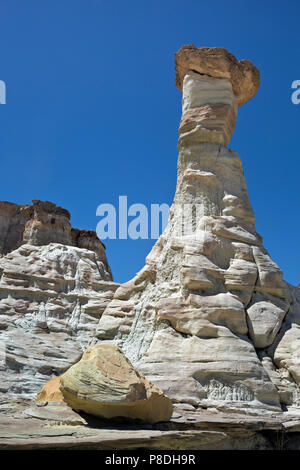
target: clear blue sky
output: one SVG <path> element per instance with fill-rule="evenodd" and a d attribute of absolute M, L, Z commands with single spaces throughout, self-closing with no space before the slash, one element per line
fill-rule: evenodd
<path fill-rule="evenodd" d="M 243 161 L 251 202 L 255 210 L 257 230 L 264 238 L 264 245 L 284 272 L 286 281 L 296 284 L 300 282 L 299 235 L 300 106 L 291 103 L 291 82 L 300 78 L 299 29 L 300 5 L 299 1 L 255 0 L 250 1 L 150 0 L 1 0 L 0 7 L 1 79 L 7 83 L 7 105 L 0 105 L 0 156 L 1 186 L 0 199 L 20 203 L 28 203 L 33 199 L 49 200 L 68 209 L 72 215 L 72 226 L 95 230 L 97 222 L 96 208 L 101 202 L 116 203 L 119 195 L 127 195 L 129 203 L 172 203 L 176 181 L 177 149 L 177 132 L 180 116 L 181 96 L 174 84 L 174 52 L 184 44 L 200 46 L 223 46 L 238 57 L 251 60 L 261 71 L 261 88 L 254 99 L 239 109 L 239 119 L 230 147 L 238 151 Z M 144 259 L 153 244 L 152 240 L 106 240 L 108 258 L 116 281 L 128 281 L 144 264 Z"/>

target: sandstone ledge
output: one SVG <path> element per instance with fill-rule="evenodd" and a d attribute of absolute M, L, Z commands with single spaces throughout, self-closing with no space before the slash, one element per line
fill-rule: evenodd
<path fill-rule="evenodd" d="M 82 450 L 86 449 L 103 450 L 136 450 L 140 449 L 157 450 L 269 450 L 295 449 L 299 448 L 300 415 L 292 412 L 250 415 L 224 412 L 216 410 L 192 409 L 188 410 L 177 408 L 169 423 L 162 423 L 150 425 L 138 425 L 120 424 L 116 427 L 112 427 L 111 423 L 74 412 L 63 403 L 51 403 L 38 406 L 31 403 L 13 402 L 8 402 L 0 406 L 0 450 L 22 450 L 63 449 Z"/>
<path fill-rule="evenodd" d="M 105 255 L 105 246 L 98 238 L 96 232 L 92 230 L 82 230 L 71 227 L 70 220 L 70 215 L 69 211 L 51 202 L 47 201 L 33 200 L 33 205 L 27 204 L 21 205 L 5 201 L 0 201 L 0 256 L 5 255 L 25 244 L 29 244 L 37 246 L 47 245 L 51 242 L 88 249 L 101 255 L 107 266 Z"/>

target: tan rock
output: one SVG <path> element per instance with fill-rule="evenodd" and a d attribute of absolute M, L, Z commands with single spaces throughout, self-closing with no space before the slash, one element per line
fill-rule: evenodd
<path fill-rule="evenodd" d="M 298 385 L 300 384 L 300 326 L 293 323 L 292 327 L 285 332 L 275 351 L 274 360 L 277 366 L 287 369 Z"/>
<path fill-rule="evenodd" d="M 250 261 L 244 259 L 234 258 L 230 260 L 230 265 L 228 269 L 224 272 L 225 284 L 227 289 L 233 292 L 240 297 L 241 301 L 246 305 L 250 302 L 253 292 L 257 277 L 257 269 L 256 264 Z"/>
<path fill-rule="evenodd" d="M 54 378 L 50 380 L 44 385 L 42 389 L 38 394 L 36 400 L 38 402 L 45 402 L 43 401 L 52 402 L 56 402 L 63 401 L 63 396 L 61 390 L 60 392 L 61 377 L 60 376 Z"/>
<path fill-rule="evenodd" d="M 260 82 L 260 75 L 258 70 L 250 61 L 246 60 L 238 61 L 233 54 L 229 53 L 225 48 L 219 47 L 205 47 L 197 48 L 193 45 L 184 45 L 175 55 L 176 80 L 176 85 L 181 91 L 184 78 L 187 72 L 191 71 L 217 78 L 227 78 L 231 82 L 233 91 L 238 100 L 238 104 L 242 105 L 252 98 L 257 92 Z"/>
<path fill-rule="evenodd" d="M 187 299 L 172 297 L 162 299 L 157 305 L 158 312 L 157 321 L 168 320 L 177 331 L 188 334 L 204 337 L 215 337 L 219 336 L 219 331 L 223 332 L 223 326 L 227 327 L 233 332 L 239 334 L 247 334 L 247 327 L 244 309 L 242 303 L 230 294 L 223 294 L 221 293 L 214 296 L 209 296 L 201 297 L 197 295 L 190 294 Z"/>
<path fill-rule="evenodd" d="M 51 202 L 47 201 L 33 200 L 33 204 L 20 205 L 3 201 L 0 201 L 0 254 L 4 255 L 18 248 L 22 245 L 27 244 L 37 246 L 47 245 L 51 243 L 58 243 L 87 249 L 94 252 L 98 255 L 109 270 L 105 254 L 105 247 L 102 242 L 98 239 L 96 232 L 89 230 L 81 230 L 73 228 L 70 223 L 70 213 L 65 209 Z"/>
<path fill-rule="evenodd" d="M 283 368 L 277 369 L 275 365 L 270 357 L 264 357 L 262 361 L 263 366 L 268 373 L 272 381 L 277 388 L 279 392 L 280 402 L 286 405 L 292 405 L 298 403 L 299 393 L 298 388 L 296 384 L 288 370 Z"/>
<path fill-rule="evenodd" d="M 105 343 L 86 350 L 81 360 L 61 376 L 61 390 L 65 401 L 75 410 L 81 410 L 89 414 L 108 419 L 117 418 L 135 419 L 151 423 L 170 420 L 173 408 L 171 400 L 165 396 L 158 388 L 149 383 L 145 377 L 134 368 L 119 348 L 111 344 Z"/>

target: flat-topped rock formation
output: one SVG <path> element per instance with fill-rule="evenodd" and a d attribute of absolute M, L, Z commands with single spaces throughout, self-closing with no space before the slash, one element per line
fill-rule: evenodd
<path fill-rule="evenodd" d="M 90 249 L 95 252 L 101 257 L 110 278 L 111 276 L 110 269 L 107 263 L 105 252 L 105 247 L 102 242 L 98 239 L 96 232 L 91 230 L 81 230 L 73 228 L 70 223 L 70 213 L 65 209 L 60 207 L 49 201 L 32 200 L 33 204 L 20 205 L 4 201 L 0 201 L 0 257 L 18 248 L 24 244 L 28 244 L 36 246 L 48 245 L 50 242 Z"/>
<path fill-rule="evenodd" d="M 284 282 L 282 273 L 263 246 L 261 236 L 256 232 L 253 212 L 248 196 L 241 160 L 236 152 L 226 148 L 234 129 L 238 107 L 253 97 L 259 87 L 259 71 L 248 61 L 239 61 L 223 48 L 198 48 L 184 45 L 175 56 L 176 82 L 183 95 L 178 147 L 179 151 L 177 188 L 167 227 L 146 259 L 146 265 L 132 280 L 118 287 L 111 302 L 106 308 L 99 322 L 94 343 L 104 340 L 114 342 L 122 349 L 133 365 L 175 402 L 187 403 L 197 407 L 215 407 L 225 409 L 260 409 L 281 411 L 281 407 L 298 405 L 300 372 L 297 364 L 300 334 L 299 289 L 293 289 Z"/>
<path fill-rule="evenodd" d="M 107 262 L 104 246 L 93 231 L 78 230 L 71 227 L 69 212 L 49 202 L 33 201 L 33 205 L 20 205 L 4 202 L 0 203 L 0 295 L 0 339 L 1 353 L 0 376 L 0 393 L 3 399 L 10 397 L 33 398 L 48 379 L 62 373 L 79 359 L 94 333 L 97 324 L 104 309 L 111 299 L 118 285 L 113 282 L 111 272 Z"/>

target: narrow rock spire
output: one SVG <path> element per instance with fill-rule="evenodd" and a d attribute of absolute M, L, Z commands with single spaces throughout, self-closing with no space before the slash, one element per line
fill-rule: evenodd
<path fill-rule="evenodd" d="M 110 340 L 120 346 L 131 361 L 151 382 L 155 383 L 173 400 L 200 406 L 212 406 L 234 408 L 260 408 L 280 410 L 280 404 L 291 400 L 293 385 L 289 395 L 276 369 L 271 374 L 268 360 L 273 358 L 271 349 L 281 334 L 281 325 L 290 306 L 289 288 L 283 280 L 282 273 L 262 245 L 262 239 L 256 232 L 253 211 L 249 201 L 241 160 L 236 152 L 226 148 L 234 130 L 238 107 L 254 97 L 259 85 L 259 71 L 248 61 L 239 61 L 223 48 L 196 48 L 192 46 L 184 46 L 175 54 L 176 84 L 183 93 L 182 106 L 183 110 L 179 131 L 179 151 L 177 188 L 167 227 L 146 259 L 146 265 L 134 278 L 117 289 L 113 299 L 104 312 L 97 329 L 95 341 Z"/>

